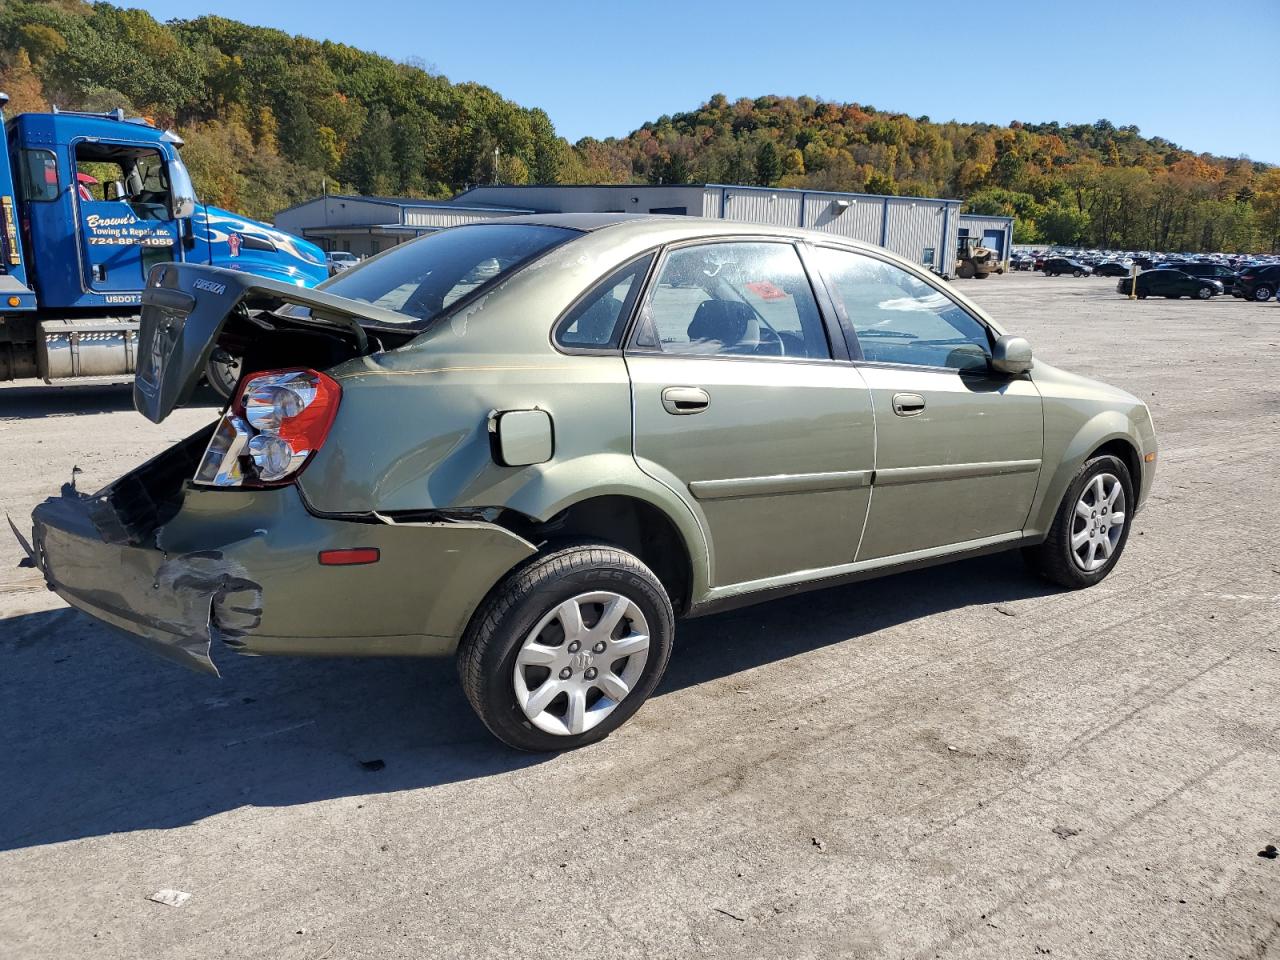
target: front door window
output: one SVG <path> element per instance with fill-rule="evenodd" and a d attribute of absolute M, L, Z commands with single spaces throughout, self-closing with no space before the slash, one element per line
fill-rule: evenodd
<path fill-rule="evenodd" d="M 152 266 L 176 259 L 178 232 L 172 213 L 172 192 L 165 158 L 158 149 L 100 142 L 81 142 L 75 146 L 74 187 L 81 231 L 86 285 L 91 290 L 105 292 L 141 290 Z"/>

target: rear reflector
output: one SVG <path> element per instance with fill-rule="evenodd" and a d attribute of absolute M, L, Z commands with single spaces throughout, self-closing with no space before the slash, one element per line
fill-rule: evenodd
<path fill-rule="evenodd" d="M 318 555 L 319 563 L 323 565 L 360 565 L 378 562 L 380 555 L 379 548 L 346 548 L 320 551 Z"/>

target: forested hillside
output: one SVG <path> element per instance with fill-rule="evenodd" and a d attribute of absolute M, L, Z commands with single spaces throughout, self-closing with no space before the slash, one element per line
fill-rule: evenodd
<path fill-rule="evenodd" d="M 334 190 L 443 198 L 475 182 L 723 182 L 966 198 L 969 210 L 1018 216 L 1017 240 L 1172 250 L 1280 250 L 1280 170 L 1245 159 L 1203 155 L 1103 120 L 1087 125 L 942 122 L 809 98 L 765 97 L 732 101 L 718 94 L 694 111 L 662 117 L 625 137 L 566 143 L 540 109 L 522 107 L 477 84 L 455 84 L 419 65 L 399 63 L 337 43 L 315 41 L 212 16 L 160 24 L 144 12 L 71 0 L 6 0 L 0 8 L 0 87 L 13 97 L 10 112 L 47 108 L 109 109 L 119 106 L 176 128 L 188 142 L 184 154 L 205 200 L 261 217 L 319 192 L 323 180 Z"/>

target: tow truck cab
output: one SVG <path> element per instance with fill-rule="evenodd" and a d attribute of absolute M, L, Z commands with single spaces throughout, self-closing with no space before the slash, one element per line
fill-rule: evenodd
<path fill-rule="evenodd" d="M 323 252 L 314 245 L 265 225 L 198 202 L 190 176 L 179 155 L 180 137 L 118 111 L 103 114 L 56 111 L 21 115 L 5 124 L 6 148 L 0 159 L 0 381 L 38 376 L 46 380 L 88 376 L 124 376 L 133 373 L 141 293 L 152 266 L 168 262 L 206 263 L 310 288 L 328 277 Z"/>

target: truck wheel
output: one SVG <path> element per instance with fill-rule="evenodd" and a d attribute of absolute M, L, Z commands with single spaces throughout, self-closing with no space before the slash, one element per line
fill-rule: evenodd
<path fill-rule="evenodd" d="M 206 366 L 205 379 L 219 396 L 224 400 L 230 400 L 234 394 L 239 381 L 241 370 L 241 360 L 224 350 L 216 349 L 211 356 Z"/>
<path fill-rule="evenodd" d="M 1135 500 L 1131 478 L 1127 467 L 1118 457 L 1103 455 L 1089 460 L 1083 464 L 1064 495 L 1047 538 L 1043 543 L 1024 549 L 1023 556 L 1030 568 L 1043 577 L 1063 587 L 1077 589 L 1093 585 L 1107 576 L 1119 560 L 1128 538 Z"/>
<path fill-rule="evenodd" d="M 548 551 L 507 575 L 489 594 L 473 617 L 458 650 L 458 668 L 467 700 L 490 731 L 507 745 L 527 751 L 568 750 L 604 739 L 638 710 L 659 683 L 671 653 L 675 617 L 665 589 L 648 567 L 632 554 L 606 544 L 577 544 Z"/>

